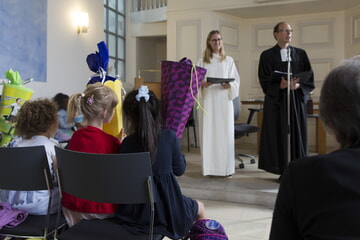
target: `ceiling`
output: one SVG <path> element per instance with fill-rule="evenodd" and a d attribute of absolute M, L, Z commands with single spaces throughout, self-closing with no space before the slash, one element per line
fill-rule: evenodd
<path fill-rule="evenodd" d="M 254 0 L 254 4 L 252 6 L 248 6 L 239 8 L 223 9 L 219 9 L 215 11 L 223 13 L 230 15 L 243 18 L 257 18 L 270 17 L 294 15 L 315 13 L 345 10 L 356 6 L 360 6 L 360 0 L 313 0 L 292 2 L 283 0 Z"/>

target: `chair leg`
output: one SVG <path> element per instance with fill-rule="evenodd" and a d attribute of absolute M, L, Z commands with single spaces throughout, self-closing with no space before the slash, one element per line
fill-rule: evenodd
<path fill-rule="evenodd" d="M 242 169 L 246 166 L 245 165 L 243 161 L 240 157 L 239 155 L 241 155 L 239 153 L 235 153 L 235 159 L 239 161 L 240 162 L 239 165 L 238 165 L 240 169 Z"/>
<path fill-rule="evenodd" d="M 190 141 L 189 130 L 189 126 L 185 127 L 187 128 L 187 138 L 188 148 L 188 152 L 190 152 Z"/>
<path fill-rule="evenodd" d="M 244 157 L 250 158 L 250 162 L 251 164 L 255 164 L 256 163 L 255 158 L 255 156 L 241 153 L 237 153 L 236 152 L 235 157 L 240 163 L 239 164 L 239 168 L 241 169 L 245 168 L 245 164 L 242 158 L 241 157 L 241 156 Z"/>
<path fill-rule="evenodd" d="M 197 148 L 198 147 L 197 142 L 197 137 L 196 133 L 195 122 L 193 126 L 194 135 L 195 147 Z"/>
<path fill-rule="evenodd" d="M 245 154 L 239 153 L 240 156 L 246 157 L 250 158 L 250 163 L 253 164 L 255 163 L 255 157 L 252 155 Z"/>

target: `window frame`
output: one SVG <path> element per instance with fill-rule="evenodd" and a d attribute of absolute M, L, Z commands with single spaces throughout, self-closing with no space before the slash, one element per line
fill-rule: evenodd
<path fill-rule="evenodd" d="M 104 0 L 104 40 L 108 46 L 109 52 L 109 62 L 107 72 L 109 69 L 109 75 L 116 77 L 125 82 L 126 80 L 126 62 L 125 58 L 126 54 L 126 16 L 125 12 L 126 6 L 126 0 Z M 112 14 L 115 13 L 115 21 L 110 23 L 110 14 Z M 114 44 L 110 42 L 111 38 L 115 39 Z M 123 19 L 122 26 L 119 26 L 120 20 Z M 123 46 L 119 46 L 119 42 L 123 42 Z M 118 54 L 122 52 L 122 54 Z"/>

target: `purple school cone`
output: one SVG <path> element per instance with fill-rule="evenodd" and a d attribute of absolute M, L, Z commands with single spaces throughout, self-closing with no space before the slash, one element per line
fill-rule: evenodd
<path fill-rule="evenodd" d="M 162 61 L 161 68 L 161 104 L 162 116 L 164 120 L 164 127 L 174 131 L 179 139 L 181 138 L 186 124 L 195 101 L 197 101 L 198 93 L 207 70 L 203 68 L 193 65 L 190 59 L 184 58 L 178 62 L 168 61 Z"/>

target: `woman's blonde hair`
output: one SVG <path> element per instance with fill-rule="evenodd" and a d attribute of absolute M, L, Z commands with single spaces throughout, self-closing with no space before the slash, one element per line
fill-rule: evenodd
<path fill-rule="evenodd" d="M 68 105 L 68 122 L 73 122 L 76 115 L 83 114 L 83 125 L 87 125 L 88 121 L 95 118 L 99 117 L 101 113 L 105 110 L 111 111 L 117 106 L 118 102 L 118 98 L 114 91 L 110 88 L 99 83 L 94 83 L 96 84 L 89 85 L 83 93 L 74 94 L 70 97 Z"/>
<path fill-rule="evenodd" d="M 208 35 L 206 41 L 206 48 L 204 52 L 203 58 L 203 62 L 208 63 L 209 63 L 213 56 L 213 52 L 210 44 L 209 43 L 209 42 L 214 34 L 218 34 L 221 35 L 219 31 L 217 30 L 212 30 Z M 221 56 L 220 61 L 223 61 L 226 57 L 226 56 L 223 44 L 222 47 L 220 49 L 219 55 Z"/>

